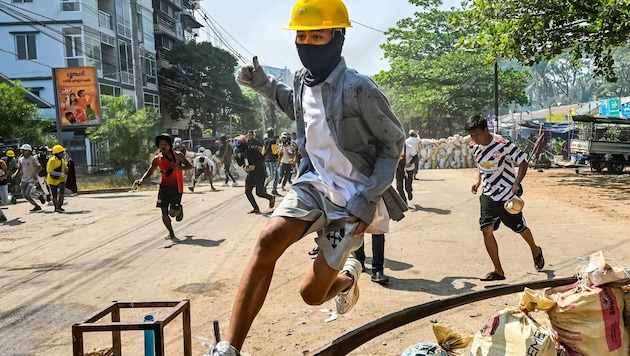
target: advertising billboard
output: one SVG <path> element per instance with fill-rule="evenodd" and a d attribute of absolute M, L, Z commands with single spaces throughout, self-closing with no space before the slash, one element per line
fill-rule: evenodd
<path fill-rule="evenodd" d="M 53 68 L 53 76 L 55 79 L 55 90 L 57 113 L 59 122 L 61 127 L 101 125 L 101 114 L 100 99 L 98 89 L 98 79 L 95 67 L 70 67 L 68 68 Z"/>

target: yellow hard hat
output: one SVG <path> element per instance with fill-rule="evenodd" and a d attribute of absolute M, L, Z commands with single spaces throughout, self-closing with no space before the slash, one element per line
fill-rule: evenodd
<path fill-rule="evenodd" d="M 52 149 L 52 153 L 55 154 L 60 153 L 65 151 L 65 148 L 61 145 L 54 145 Z"/>
<path fill-rule="evenodd" d="M 328 29 L 352 27 L 351 25 L 347 9 L 342 0 L 298 0 L 293 9 L 290 24 L 282 29 L 302 31 Z"/>
<path fill-rule="evenodd" d="M 6 153 L 8 157 L 15 157 L 15 154 L 13 150 L 8 150 Z"/>

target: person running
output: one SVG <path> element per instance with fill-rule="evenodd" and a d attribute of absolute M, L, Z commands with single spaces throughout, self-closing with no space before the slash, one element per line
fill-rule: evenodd
<path fill-rule="evenodd" d="M 361 263 L 349 255 L 362 245 L 364 232 L 387 233 L 390 217 L 400 220 L 406 207 L 391 185 L 405 136 L 401 124 L 392 111 L 386 98 L 370 78 L 347 68 L 341 54 L 346 28 L 351 26 L 347 11 L 342 0 L 298 0 L 293 10 L 291 23 L 286 29 L 297 30 L 295 41 L 298 54 L 305 68 L 295 72 L 294 89 L 271 76 L 267 76 L 255 56 L 252 64 L 244 66 L 237 73 L 237 82 L 254 90 L 276 103 L 297 124 L 297 140 L 303 156 L 299 174 L 285 197 L 262 230 L 239 284 L 225 339 L 217 344 L 211 355 L 237 355 L 242 347 L 249 330 L 267 295 L 276 262 L 290 246 L 311 232 L 317 232 L 316 242 L 322 249 L 307 270 L 300 287 L 301 298 L 309 305 L 319 305 L 334 298 L 338 313 L 343 314 L 351 310 L 359 299 L 358 281 L 361 271 Z"/>
<path fill-rule="evenodd" d="M 193 165 L 196 171 L 193 177 L 193 185 L 187 188 L 193 193 L 197 181 L 203 174 L 210 184 L 212 191 L 217 191 L 213 185 L 213 175 L 215 164 L 210 158 L 204 155 L 205 148 L 195 157 L 193 161 Z"/>
<path fill-rule="evenodd" d="M 7 188 L 10 200 L 12 204 L 16 204 L 17 200 L 15 194 L 15 189 L 19 190 L 19 184 L 16 183 L 16 179 L 13 175 L 17 170 L 18 163 L 13 150 L 7 150 L 6 155 L 1 158 L 7 165 Z"/>
<path fill-rule="evenodd" d="M 40 187 L 46 198 L 46 201 L 49 202 L 51 201 L 51 195 L 48 188 L 47 182 L 47 178 L 48 174 L 46 169 L 49 158 L 48 153 L 49 150 L 47 146 L 41 146 L 38 150 L 38 155 L 37 157 L 41 166 L 42 166 L 42 170 L 38 174 L 38 182 Z"/>
<path fill-rule="evenodd" d="M 155 137 L 155 143 L 160 151 L 152 160 L 151 165 L 141 178 L 137 179 L 133 184 L 140 186 L 146 180 L 150 178 L 155 170 L 159 169 L 161 173 L 156 207 L 161 208 L 162 216 L 162 221 L 170 234 L 167 238 L 176 239 L 170 218 L 174 216 L 176 221 L 181 221 L 184 216 L 183 207 L 181 202 L 183 191 L 183 171 L 193 168 L 191 164 L 181 152 L 173 150 L 173 137 L 167 133 L 163 133 Z"/>
<path fill-rule="evenodd" d="M 245 193 L 249 201 L 253 208 L 248 214 L 256 214 L 260 213 L 259 207 L 253 195 L 252 190 L 256 188 L 256 195 L 269 200 L 269 208 L 275 207 L 275 196 L 268 194 L 264 187 L 265 173 L 264 160 L 263 156 L 256 147 L 249 147 L 246 136 L 238 136 L 234 142 L 236 153 L 236 161 L 239 166 L 242 166 L 247 174 L 245 181 Z"/>
<path fill-rule="evenodd" d="M 12 177 L 13 179 L 22 172 L 20 184 L 20 189 L 23 197 L 34 206 L 30 211 L 34 212 L 42 210 L 41 206 L 34 201 L 33 195 L 37 196 L 42 204 L 45 204 L 46 200 L 42 194 L 36 194 L 36 189 L 35 185 L 38 180 L 38 174 L 42 169 L 42 168 L 37 157 L 32 155 L 33 148 L 28 144 L 23 144 L 20 148 L 22 155 L 18 160 L 17 170 L 13 173 Z"/>
<path fill-rule="evenodd" d="M 291 141 L 287 132 L 283 132 L 280 136 L 280 141 L 278 145 L 279 149 L 278 152 L 277 165 L 278 165 L 276 177 L 273 184 L 273 191 L 277 191 L 278 182 L 280 183 L 282 190 L 286 192 L 286 185 L 290 180 L 297 150 L 297 145 Z"/>
<path fill-rule="evenodd" d="M 219 150 L 221 159 L 224 167 L 225 177 L 225 181 L 223 187 L 228 186 L 229 179 L 233 180 L 232 186 L 234 187 L 238 186 L 238 183 L 231 173 L 230 171 L 232 163 L 233 149 L 227 141 L 226 136 L 221 136 L 220 139 L 221 144 Z"/>
<path fill-rule="evenodd" d="M 65 148 L 61 145 L 54 145 L 52 151 L 53 155 L 51 156 L 46 165 L 47 173 L 47 182 L 51 190 L 53 204 L 57 213 L 62 213 L 66 211 L 63 208 L 66 186 L 68 167 L 68 162 L 64 159 L 65 155 Z"/>
<path fill-rule="evenodd" d="M 543 270 L 545 263 L 542 248 L 536 245 L 531 231 L 527 225 L 522 213 L 511 214 L 505 208 L 505 202 L 516 195 L 520 196 L 522 192 L 521 183 L 525 176 L 528 168 L 527 155 L 510 141 L 500 136 L 491 134 L 488 129 L 487 120 L 479 115 L 473 115 L 467 121 L 465 128 L 471 136 L 471 151 L 477 163 L 478 169 L 478 179 L 472 186 L 471 190 L 474 195 L 482 188 L 480 197 L 481 215 L 479 221 L 486 249 L 495 269 L 479 279 L 483 281 L 505 280 L 505 274 L 499 258 L 498 246 L 493 231 L 499 228 L 501 221 L 513 231 L 521 235 L 528 245 L 533 257 L 535 269 L 539 272 Z M 514 166 L 519 167 L 517 176 Z"/>
<path fill-rule="evenodd" d="M 277 139 L 275 135 L 275 131 L 273 128 L 269 127 L 266 132 L 267 136 L 265 140 L 263 148 L 262 153 L 265 158 L 266 178 L 264 184 L 266 188 L 270 182 L 275 181 L 277 174 L 277 162 L 278 152 Z M 272 190 L 272 195 L 277 196 L 281 196 L 276 190 Z"/>
<path fill-rule="evenodd" d="M 413 130 L 409 130 L 409 137 L 406 139 L 406 143 L 410 145 L 414 148 L 415 151 L 420 152 L 421 148 L 421 141 L 419 137 L 418 138 L 418 133 L 417 131 L 412 129 Z M 419 169 L 419 165 L 415 163 L 415 166 L 413 170 L 413 180 L 418 180 L 417 175 Z"/>

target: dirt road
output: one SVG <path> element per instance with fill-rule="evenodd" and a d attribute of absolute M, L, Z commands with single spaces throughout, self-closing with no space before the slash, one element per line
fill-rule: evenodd
<path fill-rule="evenodd" d="M 83 321 L 94 312 L 114 301 L 191 301 L 193 336 L 212 336 L 212 320 L 219 320 L 223 331 L 227 328 L 232 301 L 243 269 L 258 234 L 268 216 L 245 214 L 251 209 L 241 186 L 220 188 L 220 192 L 210 192 L 208 184 L 202 183 L 194 192 L 184 194 L 185 219 L 174 225 L 179 241 L 166 240 L 166 233 L 155 207 L 156 190 L 109 194 L 81 194 L 67 199 L 66 214 L 55 214 L 49 205 L 41 212 L 29 213 L 30 206 L 25 201 L 3 208 L 10 222 L 0 225 L 0 355 L 72 355 L 71 325 Z M 469 193 L 474 174 L 473 169 L 420 171 L 421 180 L 414 182 L 414 200 L 405 220 L 393 224 L 386 241 L 386 273 L 392 278 L 388 286 L 381 286 L 371 282 L 367 274 L 360 279 L 361 298 L 353 311 L 329 323 L 323 322 L 329 315 L 320 310 L 334 308 L 332 301 L 318 307 L 307 306 L 299 296 L 300 279 L 312 259 L 306 253 L 315 245 L 310 235 L 288 250 L 278 263 L 268 298 L 248 337 L 244 350 L 254 355 L 302 355 L 304 351 L 316 349 L 345 333 L 383 316 L 410 306 L 492 286 L 477 279 L 491 269 L 478 226 L 478 196 Z M 581 262 L 577 260 L 599 250 L 625 267 L 630 267 L 630 238 L 628 176 L 596 176 L 567 169 L 539 172 L 531 169 L 524 183 L 525 215 L 537 241 L 544 249 L 547 265 L 544 273 L 537 273 L 525 244 L 520 237 L 503 227 L 496 232 L 508 284 L 572 275 Z M 434 342 L 429 319 L 424 319 L 380 336 L 356 350 L 351 355 L 397 355 L 408 346 L 423 340 Z M 438 314 L 431 318 L 465 332 L 475 333 L 492 313 L 517 302 L 516 294 L 473 304 Z M 180 321 L 166 328 L 167 355 L 182 355 Z M 143 332 L 123 332 L 124 355 L 142 355 Z M 86 337 L 86 350 L 111 345 L 111 336 L 104 333 L 88 333 Z M 123 310 L 122 321 L 140 321 L 148 312 L 161 318 L 168 310 Z M 195 356 L 204 353 L 199 341 L 193 340 Z M 260 200 L 261 210 L 266 213 L 266 201 Z M 366 238 L 368 257 L 371 250 Z"/>

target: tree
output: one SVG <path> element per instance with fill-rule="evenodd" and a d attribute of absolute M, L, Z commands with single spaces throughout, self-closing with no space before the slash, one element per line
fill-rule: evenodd
<path fill-rule="evenodd" d="M 390 59 L 391 69 L 375 76 L 377 82 L 388 89 L 395 110 L 405 124 L 412 128 L 420 129 L 422 135 L 441 137 L 462 131 L 467 117 L 474 113 L 490 113 L 493 106 L 493 67 L 484 63 L 485 54 L 479 49 L 470 50 L 458 47 L 459 38 L 475 35 L 478 31 L 478 27 L 462 26 L 467 23 L 461 20 L 466 12 L 456 9 L 445 11 L 438 9 L 439 2 L 435 2 L 423 12 L 415 12 L 414 17 L 400 20 L 395 28 L 390 28 L 387 32 L 387 42 L 382 45 L 386 58 Z M 527 99 L 524 94 L 527 72 L 521 68 L 517 70 L 501 66 L 499 75 L 501 103 L 506 104 L 511 102 L 526 103 Z M 410 0 L 413 4 L 418 1 Z"/>
<path fill-rule="evenodd" d="M 34 146 L 54 144 L 56 141 L 54 137 L 46 132 L 55 129 L 55 122 L 48 119 L 39 119 L 40 111 L 37 105 L 30 103 L 25 99 L 24 94 L 28 89 L 24 88 L 20 82 L 12 82 L 13 86 L 6 83 L 0 83 L 0 136 L 4 139 L 14 139 L 20 142 L 29 143 Z"/>
<path fill-rule="evenodd" d="M 467 38 L 464 42 L 468 47 L 480 46 L 491 49 L 487 58 L 492 61 L 498 58 L 514 58 L 529 66 L 544 60 L 549 60 L 567 50 L 574 64 L 578 64 L 581 58 L 593 59 L 595 75 L 602 76 L 611 82 L 616 80 L 613 54 L 614 48 L 626 45 L 630 37 L 630 7 L 626 1 L 591 0 L 587 1 L 571 1 L 567 0 L 551 1 L 527 0 L 501 1 L 489 0 L 467 0 L 463 6 L 468 7 L 466 17 L 472 26 L 479 26 L 481 30 L 476 36 Z"/>
<path fill-rule="evenodd" d="M 134 166 L 139 170 L 145 170 L 148 166 L 148 158 L 149 146 L 153 150 L 154 144 L 152 140 L 147 141 L 147 137 L 154 137 L 157 132 L 155 124 L 160 118 L 159 112 L 154 107 L 148 106 L 136 111 L 133 97 L 129 96 L 114 97 L 102 95 L 103 119 L 102 125 L 96 128 L 89 128 L 87 132 L 88 139 L 102 143 L 107 146 L 106 163 L 116 170 L 124 169 L 130 183 L 133 179 L 132 175 Z"/>
<path fill-rule="evenodd" d="M 227 132 L 231 120 L 233 125 L 238 122 L 240 116 L 253 116 L 253 110 L 251 104 L 243 95 L 240 88 L 234 80 L 234 73 L 237 62 L 234 56 L 223 50 L 214 47 L 208 42 L 197 43 L 193 42 L 183 43 L 176 42 L 164 58 L 169 61 L 171 67 L 160 70 L 160 94 L 167 111 L 173 120 L 189 120 L 189 125 L 201 124 L 204 129 L 210 128 L 214 134 Z"/>

